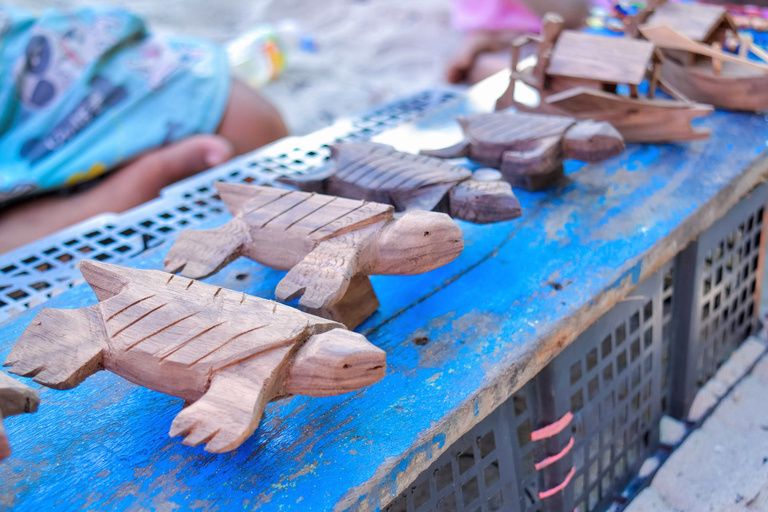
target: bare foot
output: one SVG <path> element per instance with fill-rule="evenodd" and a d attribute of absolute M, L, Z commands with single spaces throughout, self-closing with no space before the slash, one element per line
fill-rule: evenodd
<path fill-rule="evenodd" d="M 3 253 L 101 213 L 108 212 L 119 213 L 157 197 L 161 189 L 170 184 L 224 162 L 234 155 L 232 144 L 221 136 L 199 135 L 146 153 L 112 174 L 101 183 L 83 192 L 66 197 L 45 197 L 28 201 L 0 212 L 0 253 Z"/>

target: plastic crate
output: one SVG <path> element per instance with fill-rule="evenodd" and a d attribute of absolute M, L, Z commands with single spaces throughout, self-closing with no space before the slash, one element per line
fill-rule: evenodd
<path fill-rule="evenodd" d="M 193 227 L 222 214 L 225 208 L 214 188 L 214 181 L 244 182 L 261 185 L 271 184 L 278 176 L 304 173 L 318 166 L 329 157 L 328 145 L 333 143 L 365 140 L 395 126 L 423 117 L 460 96 L 458 92 L 445 89 L 432 89 L 373 109 L 357 117 L 340 121 L 328 128 L 302 137 L 291 137 L 175 184 L 163 190 L 160 197 L 125 213 L 101 215 L 28 245 L 0 256 L 0 322 L 28 308 L 41 303 L 82 280 L 76 264 L 82 257 L 119 263 L 163 242 L 174 232 Z"/>
<path fill-rule="evenodd" d="M 534 501 L 535 489 L 526 490 L 520 483 L 535 478 L 533 444 L 530 439 L 534 407 L 533 384 L 529 383 L 456 442 L 416 479 L 410 487 L 386 508 L 386 512 L 473 512 L 510 511 L 523 510 Z"/>
<path fill-rule="evenodd" d="M 762 272 L 760 254 L 764 253 L 763 231 L 765 206 L 768 201 L 768 185 L 761 184 L 677 255 L 680 271 L 681 293 L 676 316 L 681 319 L 677 326 L 675 355 L 675 394 L 671 412 L 677 418 L 685 418 L 696 393 L 715 373 L 720 366 L 739 345 L 755 330 L 758 319 L 759 297 L 755 296 L 760 287 Z"/>
<path fill-rule="evenodd" d="M 662 269 L 639 284 L 629 296 L 596 321 L 534 378 L 445 452 L 402 494 L 387 507 L 388 512 L 466 512 L 498 510 L 528 512 L 543 510 L 561 510 L 587 512 L 606 509 L 634 477 L 644 460 L 655 453 L 659 446 L 659 423 L 670 403 L 670 353 L 675 282 L 674 262 L 669 262 Z"/>

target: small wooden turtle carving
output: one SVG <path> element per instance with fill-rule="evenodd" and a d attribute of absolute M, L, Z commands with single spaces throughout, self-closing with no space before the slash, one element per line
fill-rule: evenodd
<path fill-rule="evenodd" d="M 434 157 L 400 152 L 387 145 L 369 142 L 335 144 L 330 147 L 332 163 L 319 172 L 301 177 L 283 177 L 278 180 L 304 190 L 394 205 L 398 211 L 409 211 L 413 209 L 432 210 L 448 213 L 452 217 L 475 223 L 489 223 L 513 219 L 521 216 L 521 207 L 510 186 L 502 180 L 484 181 L 474 179 L 471 171 Z"/>
<path fill-rule="evenodd" d="M 193 402 L 175 417 L 169 434 L 185 436 L 184 444 L 194 446 L 205 443 L 207 452 L 225 452 L 237 448 L 257 428 L 267 402 L 297 394 L 312 396 L 329 396 L 347 393 L 383 379 L 386 368 L 386 354 L 359 334 L 345 330 L 340 324 L 307 314 L 278 303 L 154 270 L 136 270 L 94 261 L 83 261 L 79 269 L 101 302 L 90 307 L 72 310 L 42 309 L 17 342 L 5 363 L 16 374 L 35 377 L 36 382 L 55 389 L 70 389 L 98 370 L 106 369 L 136 384 Z"/>
<path fill-rule="evenodd" d="M 10 456 L 11 450 L 9 442 L 4 430 L 2 419 L 7 417 L 24 413 L 32 413 L 37 411 L 39 404 L 39 395 L 37 391 L 14 379 L 3 373 L 0 373 L 0 461 Z"/>
<path fill-rule="evenodd" d="M 514 186 L 530 190 L 538 190 L 552 186 L 563 176 L 563 160 L 567 158 L 591 162 L 598 162 L 620 154 L 626 148 L 621 134 L 608 122 L 580 121 L 564 116 L 506 112 L 487 114 L 481 114 L 457 118 L 465 134 L 466 140 L 449 148 L 422 151 L 422 154 L 443 158 L 467 157 L 485 166 L 499 169 L 506 180 Z"/>
<path fill-rule="evenodd" d="M 379 307 L 367 275 L 408 275 L 426 272 L 447 264 L 458 256 L 463 248 L 463 234 L 457 224 L 445 214 L 415 210 L 395 218 L 392 206 L 376 203 L 292 190 L 218 182 L 216 186 L 221 197 L 235 219 L 217 229 L 183 232 L 165 257 L 165 270 L 193 278 L 201 278 L 212 274 L 241 255 L 275 269 L 290 271 L 276 287 L 277 300 L 288 301 L 300 297 L 299 306 L 310 313 L 343 322 L 348 328 L 354 328 Z"/>

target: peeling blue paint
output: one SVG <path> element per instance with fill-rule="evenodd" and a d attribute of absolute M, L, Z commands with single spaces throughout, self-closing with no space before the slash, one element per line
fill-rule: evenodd
<path fill-rule="evenodd" d="M 0 506 L 22 511 L 81 509 L 124 510 L 167 508 L 190 509 L 329 510 L 346 497 L 351 502 L 380 509 L 379 497 L 394 494 L 398 476 L 412 465 L 418 453 L 430 457 L 463 432 L 450 431 L 457 410 L 479 412 L 477 389 L 487 389 L 508 371 L 551 324 L 572 316 L 601 293 L 641 278 L 641 257 L 740 174 L 765 147 L 768 123 L 762 116 L 718 112 L 696 124 L 714 130 L 711 140 L 675 145 L 631 145 L 624 154 L 600 166 L 566 162 L 569 183 L 560 188 L 539 192 L 516 191 L 525 212 L 521 219 L 492 225 L 461 224 L 467 243 L 462 256 L 443 268 L 419 276 L 374 276 L 372 280 L 382 307 L 358 329 L 389 354 L 386 379 L 360 392 L 329 398 L 296 397 L 269 405 L 258 431 L 235 452 L 214 456 L 167 436 L 171 421 L 181 409 L 181 401 L 134 385 L 103 371 L 69 392 L 42 389 L 39 413 L 8 418 L 5 423 L 15 453 L 0 465 Z M 270 299 L 284 272 L 275 272 L 243 259 L 205 281 Z M 40 307 L 0 327 L 0 359 L 4 359 L 17 338 Z M 96 302 L 88 286 L 78 286 L 50 300 L 49 307 L 76 308 Z M 135 259 L 136 266 L 160 268 L 166 246 Z M 568 285 L 555 292 L 547 283 L 553 277 Z M 430 340 L 421 347 L 412 342 L 415 332 Z M 395 470 L 374 478 L 378 469 L 394 463 Z M 351 489 L 359 489 L 360 496 L 347 496 Z M 244 273 L 250 276 L 242 282 L 234 277 Z"/>

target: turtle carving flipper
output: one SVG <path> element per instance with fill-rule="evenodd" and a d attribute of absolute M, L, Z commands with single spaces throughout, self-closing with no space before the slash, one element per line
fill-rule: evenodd
<path fill-rule="evenodd" d="M 39 403 L 39 395 L 37 391 L 14 379 L 3 373 L 0 373 L 0 461 L 10 456 L 11 452 L 11 447 L 3 425 L 3 419 L 8 417 L 25 413 L 32 413 L 37 411 Z"/>
<path fill-rule="evenodd" d="M 103 368 L 135 383 L 185 400 L 193 404 L 179 412 L 171 427 L 171 435 L 183 435 L 185 445 L 206 444 L 206 450 L 218 453 L 235 449 L 256 430 L 268 401 L 296 394 L 330 396 L 356 390 L 382 379 L 386 369 L 386 355 L 360 335 L 346 331 L 341 324 L 307 314 L 281 304 L 155 270 L 135 270 L 87 260 L 81 263 L 81 271 L 101 302 L 91 307 L 74 310 L 42 310 L 15 344 L 5 363 L 11 372 L 34 377 L 37 382 L 60 390 L 73 387 Z"/>
<path fill-rule="evenodd" d="M 491 114 L 481 114 L 457 118 L 464 132 L 465 141 L 451 147 L 432 150 L 422 150 L 421 154 L 442 158 L 467 157 L 485 166 L 500 170 L 505 180 L 513 186 L 530 190 L 539 190 L 556 185 L 563 176 L 563 160 L 571 158 L 592 163 L 599 162 L 617 155 L 624 151 L 625 145 L 621 135 L 609 122 L 581 121 L 565 116 L 507 112 L 498 112 Z"/>
<path fill-rule="evenodd" d="M 213 377 L 209 388 L 201 398 L 181 411 L 174 419 L 170 429 L 170 436 L 184 436 L 183 443 L 190 446 L 206 444 L 206 450 L 213 453 L 219 453 L 233 450 L 248 438 L 255 430 L 260 422 L 263 411 L 274 392 L 275 382 L 282 377 L 292 351 L 292 347 L 286 346 L 269 351 L 265 356 L 226 368 L 216 373 Z"/>
<path fill-rule="evenodd" d="M 187 230 L 181 233 L 177 242 L 187 249 L 183 252 L 177 251 L 169 253 L 165 261 L 165 267 L 172 273 L 183 272 L 185 276 L 196 279 L 201 279 L 214 274 L 240 256 L 243 248 L 249 241 L 248 227 L 238 218 L 219 227 L 207 230 Z"/>
<path fill-rule="evenodd" d="M 379 304 L 367 275 L 397 275 L 423 273 L 447 264 L 458 256 L 463 248 L 462 231 L 451 218 L 443 213 L 422 210 L 418 206 L 430 201 L 448 202 L 445 198 L 424 195 L 400 196 L 407 211 L 396 219 L 393 206 L 364 199 L 351 199 L 309 192 L 219 182 L 217 188 L 234 219 L 217 230 L 184 232 L 170 249 L 165 260 L 165 269 L 189 277 L 203 277 L 240 255 L 275 269 L 289 271 L 277 286 L 276 296 L 281 302 L 299 299 L 298 306 L 306 312 L 340 322 L 353 329 L 378 308 Z M 345 167 L 349 172 L 358 172 L 360 167 L 354 158 L 348 158 Z M 437 179 L 430 187 L 444 185 Z M 408 179 L 422 180 L 417 173 Z M 222 243 L 215 243 L 217 237 L 223 239 Z M 509 184 L 499 182 L 510 190 Z"/>
<path fill-rule="evenodd" d="M 323 241 L 300 262 L 290 270 L 277 286 L 275 294 L 277 299 L 284 302 L 288 302 L 300 297 L 299 304 L 309 312 L 327 310 L 340 301 L 346 293 L 352 278 L 357 272 L 358 250 L 354 243 L 353 233 L 341 237 Z"/>
<path fill-rule="evenodd" d="M 19 340 L 16 346 L 26 346 L 30 348 L 21 353 L 14 347 L 3 366 L 13 366 L 12 373 L 25 377 L 34 377 L 35 381 L 50 388 L 62 390 L 74 388 L 90 376 L 103 368 L 103 352 L 108 342 L 108 336 L 102 325 L 98 305 L 85 308 L 73 310 L 60 310 L 44 308 L 35 318 Z"/>

